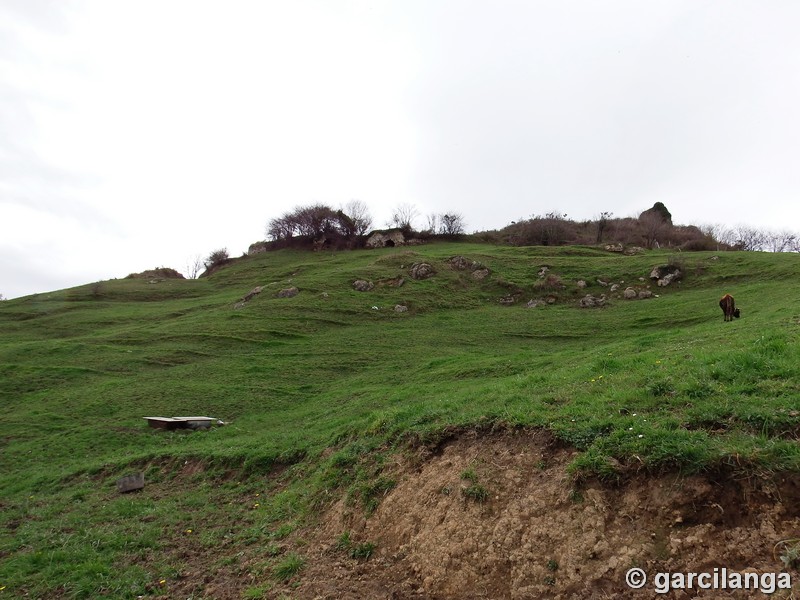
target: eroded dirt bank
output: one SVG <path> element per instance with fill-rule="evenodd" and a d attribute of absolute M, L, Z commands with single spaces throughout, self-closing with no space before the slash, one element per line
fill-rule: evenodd
<path fill-rule="evenodd" d="M 713 572 L 715 567 L 739 571 L 782 572 L 780 541 L 800 537 L 800 476 L 738 479 L 732 474 L 684 477 L 673 474 L 659 477 L 635 476 L 618 488 L 590 482 L 577 489 L 564 470 L 572 451 L 558 447 L 545 432 L 510 431 L 490 434 L 470 432 L 459 435 L 414 464 L 395 464 L 392 475 L 397 483 L 368 519 L 360 509 L 340 502 L 320 516 L 319 522 L 298 535 L 306 565 L 293 585 L 281 585 L 270 590 L 269 597 L 314 598 L 435 598 L 657 598 L 651 581 L 641 590 L 631 590 L 624 581 L 627 570 L 637 565 L 652 578 L 657 572 Z M 767 596 L 753 591 L 695 590 L 671 592 L 666 598 L 746 598 Z M 369 560 L 353 559 L 340 543 L 343 532 L 349 532 L 350 548 L 363 544 L 375 544 Z M 800 574 L 790 569 L 796 597 L 800 588 Z M 791 598 L 790 592 L 778 590 L 771 598 Z"/>

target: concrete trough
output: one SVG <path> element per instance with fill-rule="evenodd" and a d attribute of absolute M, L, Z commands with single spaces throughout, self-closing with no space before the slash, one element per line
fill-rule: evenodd
<path fill-rule="evenodd" d="M 211 427 L 217 420 L 213 418 L 204 416 L 174 417 L 143 417 L 151 428 L 171 430 L 180 429 L 206 429 Z"/>

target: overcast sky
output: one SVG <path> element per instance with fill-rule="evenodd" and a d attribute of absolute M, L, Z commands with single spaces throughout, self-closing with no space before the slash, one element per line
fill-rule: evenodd
<path fill-rule="evenodd" d="M 321 202 L 337 207 L 357 198 L 368 204 L 377 227 L 385 225 L 395 205 L 413 204 L 421 214 L 460 211 L 469 231 L 499 228 L 516 219 L 557 210 L 574 219 L 590 219 L 604 211 L 631 217 L 661 200 L 679 224 L 748 224 L 775 230 L 800 228 L 800 1 L 786 1 L 402 0 L 391 2 L 320 0 L 0 0 L 0 291 L 6 298 L 59 289 L 166 265 L 185 272 L 192 258 L 225 246 L 235 257 L 264 236 L 267 220 L 299 205 Z"/>

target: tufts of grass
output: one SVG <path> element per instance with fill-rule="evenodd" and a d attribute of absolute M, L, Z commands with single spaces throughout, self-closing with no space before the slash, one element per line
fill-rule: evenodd
<path fill-rule="evenodd" d="M 480 503 L 485 502 L 489 496 L 488 490 L 482 484 L 473 484 L 462 489 L 462 495 L 468 499 Z"/>
<path fill-rule="evenodd" d="M 282 582 L 287 582 L 297 575 L 301 571 L 305 564 L 305 560 L 299 555 L 295 553 L 289 553 L 283 560 L 273 567 L 272 575 L 275 579 Z"/>

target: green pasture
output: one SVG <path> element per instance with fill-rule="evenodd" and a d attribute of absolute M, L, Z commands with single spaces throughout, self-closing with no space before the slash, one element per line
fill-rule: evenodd
<path fill-rule="evenodd" d="M 0 303 L 0 597 L 134 597 L 162 594 L 183 568 L 164 548 L 189 535 L 198 549 L 219 549 L 217 569 L 234 569 L 243 549 L 262 548 L 261 559 L 244 567 L 256 578 L 303 566 L 274 549 L 328 499 L 344 494 L 368 512 L 393 483 L 380 468 L 388 457 L 418 444 L 433 444 L 455 428 L 544 428 L 580 452 L 569 469 L 575 478 L 623 479 L 634 472 L 715 470 L 723 466 L 761 473 L 800 470 L 800 257 L 794 254 L 649 252 L 631 257 L 584 247 L 516 248 L 464 243 L 435 243 L 416 247 L 342 252 L 277 251 L 240 259 L 207 278 L 196 280 L 112 280 Z M 142 416 L 206 415 L 222 419 L 227 425 L 189 434 L 149 429 Z M 145 472 L 149 487 L 162 486 L 159 496 L 117 495 L 114 480 L 137 469 Z M 662 289 L 646 278 L 655 264 L 679 264 L 684 279 Z M 490 269 L 486 280 L 449 268 L 447 259 L 460 254 Z M 622 282 L 620 289 L 650 285 L 657 298 L 627 301 L 610 294 L 610 284 Z M 716 301 L 725 293 L 734 294 L 743 318 L 726 324 Z M 420 282 L 408 276 L 412 262 L 431 262 L 438 274 Z M 576 302 L 587 293 L 612 297 L 603 308 L 581 309 Z M 239 310 L 233 305 L 256 285 L 265 289 Z M 561 283 L 548 289 L 538 274 L 544 265 Z M 359 293 L 351 287 L 356 278 L 373 281 L 375 289 Z M 180 474 L 188 463 L 201 465 L 188 486 Z M 554 304 L 525 309 L 527 300 L 555 296 Z M 301 291 L 294 298 L 278 298 L 278 290 L 295 286 Z M 517 301 L 508 307 L 498 301 L 511 294 Z"/>

